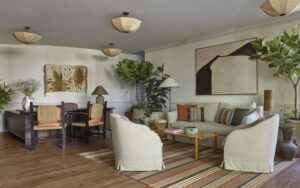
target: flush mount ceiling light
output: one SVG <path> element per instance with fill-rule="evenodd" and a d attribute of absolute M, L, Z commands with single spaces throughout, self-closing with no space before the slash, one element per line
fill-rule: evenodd
<path fill-rule="evenodd" d="M 112 47 L 115 45 L 112 43 L 110 43 L 109 47 L 101 49 L 101 50 L 103 53 L 104 54 L 107 56 L 112 57 L 114 57 L 120 54 L 122 51 L 121 49 L 116 48 Z"/>
<path fill-rule="evenodd" d="M 41 40 L 42 38 L 43 37 L 35 33 L 29 32 L 30 28 L 31 27 L 26 26 L 24 27 L 25 31 L 15 32 L 13 32 L 13 35 L 16 39 L 17 40 L 22 43 L 27 44 L 33 44 Z"/>
<path fill-rule="evenodd" d="M 142 21 L 139 20 L 133 17 L 129 17 L 129 12 L 123 12 L 123 16 L 122 16 L 115 18 L 112 19 L 112 24 L 116 30 L 117 30 L 124 33 L 131 33 L 136 31 L 140 28 Z"/>
<path fill-rule="evenodd" d="M 299 4 L 300 0 L 267 0 L 263 5 L 262 3 L 261 8 L 267 15 L 275 17 L 276 16 L 283 16 L 289 13 L 296 8 L 297 5 Z"/>

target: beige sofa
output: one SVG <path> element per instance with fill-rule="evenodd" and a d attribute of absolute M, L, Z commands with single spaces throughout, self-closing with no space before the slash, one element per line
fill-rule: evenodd
<path fill-rule="evenodd" d="M 183 128 L 191 126 L 197 128 L 201 131 L 208 132 L 215 132 L 219 133 L 220 136 L 226 136 L 233 131 L 239 129 L 247 128 L 248 124 L 252 123 L 259 119 L 263 117 L 263 108 L 260 106 L 256 106 L 256 103 L 238 104 L 224 103 L 216 102 L 214 103 L 188 103 L 191 104 L 197 104 L 201 106 L 204 106 L 204 114 L 205 122 L 195 122 L 181 121 L 177 121 L 177 111 L 168 112 L 167 116 L 168 122 L 168 126 L 170 127 Z M 247 108 L 251 110 L 252 112 L 243 118 L 240 125 L 237 126 L 225 125 L 215 122 L 215 118 L 219 108 L 220 109 L 222 108 Z M 222 143 L 222 139 L 218 142 Z M 204 145 L 210 145 L 210 143 L 206 144 Z"/>

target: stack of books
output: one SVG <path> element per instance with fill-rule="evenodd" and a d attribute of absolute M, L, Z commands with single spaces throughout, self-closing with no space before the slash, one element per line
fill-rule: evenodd
<path fill-rule="evenodd" d="M 184 130 L 180 128 L 170 128 L 163 130 L 168 133 L 179 134 L 184 133 Z"/>

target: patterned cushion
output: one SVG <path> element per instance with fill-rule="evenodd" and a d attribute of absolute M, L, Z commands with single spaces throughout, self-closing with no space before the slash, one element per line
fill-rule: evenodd
<path fill-rule="evenodd" d="M 42 124 L 46 124 L 59 123 L 61 120 L 61 108 L 60 108 L 55 105 L 41 105 L 37 107 L 38 124 L 40 125 Z"/>
<path fill-rule="evenodd" d="M 177 104 L 177 115 L 178 113 L 177 121 L 189 121 L 189 108 L 191 107 L 195 107 L 198 105 L 185 105 Z"/>
<path fill-rule="evenodd" d="M 204 107 L 190 107 L 189 110 L 190 114 L 189 112 L 189 121 L 194 122 L 203 122 L 205 121 L 204 116 Z"/>
<path fill-rule="evenodd" d="M 231 123 L 232 118 L 235 110 L 235 108 L 231 109 L 225 108 L 221 108 L 223 109 L 220 109 L 218 113 L 218 117 L 216 117 L 217 122 L 221 124 L 230 125 Z"/>

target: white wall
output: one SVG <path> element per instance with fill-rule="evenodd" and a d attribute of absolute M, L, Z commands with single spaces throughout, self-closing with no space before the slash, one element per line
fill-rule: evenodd
<path fill-rule="evenodd" d="M 115 64 L 124 58 L 137 59 L 141 59 L 141 56 L 130 54 L 122 54 L 117 57 L 111 58 L 105 57 L 99 50 L 84 49 L 64 47 L 30 45 L 12 45 L 0 44 L 0 78 L 9 83 L 15 80 L 21 79 L 32 78 L 38 80 L 41 84 L 39 91 L 33 95 L 37 104 L 56 104 L 61 102 L 59 101 L 72 102 L 76 102 L 81 106 L 85 106 L 87 101 L 94 101 L 96 96 L 92 96 L 90 95 L 97 85 L 102 85 L 110 94 L 104 97 L 108 102 L 108 106 L 117 108 L 114 112 L 123 113 L 130 104 L 134 93 L 128 85 L 124 85 L 115 73 Z M 88 68 L 88 88 L 87 93 L 69 92 L 62 92 L 48 93 L 44 96 L 43 73 L 43 66 L 47 64 L 84 65 Z M 21 109 L 22 94 L 18 93 L 13 96 L 13 100 L 6 109 Z"/>
<path fill-rule="evenodd" d="M 293 104 L 293 91 L 291 86 L 286 77 L 278 78 L 274 78 L 272 74 L 272 70 L 268 68 L 266 64 L 261 62 L 258 63 L 258 95 L 232 95 L 210 96 L 196 96 L 195 83 L 196 78 L 195 69 L 195 49 L 198 48 L 231 42 L 257 37 L 262 37 L 266 36 L 270 38 L 283 32 L 284 29 L 289 29 L 300 22 L 294 22 L 273 26 L 268 26 L 239 31 L 222 36 L 220 36 L 204 40 L 155 51 L 146 52 L 145 59 L 157 65 L 164 63 L 165 64 L 166 72 L 172 76 L 181 84 L 181 88 L 174 88 L 172 91 L 172 102 L 174 108 L 176 103 L 196 101 L 202 102 L 206 101 L 210 102 L 217 101 L 226 102 L 243 103 L 255 101 L 259 104 L 263 104 L 263 91 L 266 89 L 270 89 L 274 91 L 275 97 L 275 108 L 278 112 L 286 106 Z"/>

